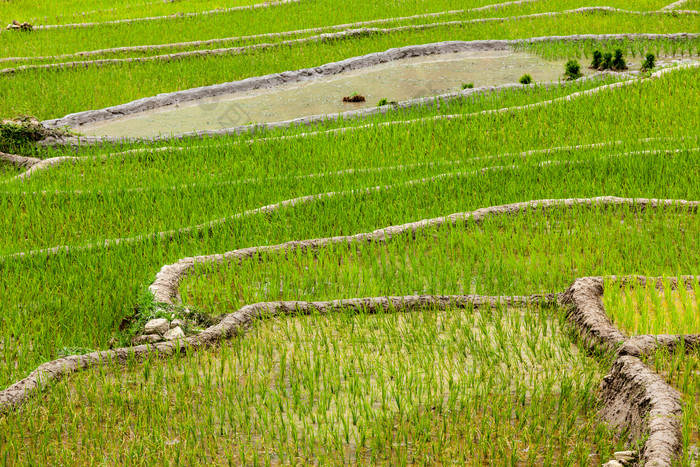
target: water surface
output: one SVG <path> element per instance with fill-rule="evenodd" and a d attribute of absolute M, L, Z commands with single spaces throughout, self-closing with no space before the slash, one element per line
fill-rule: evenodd
<path fill-rule="evenodd" d="M 376 106 L 380 99 L 385 98 L 389 101 L 401 101 L 459 91 L 463 83 L 473 83 L 474 87 L 515 83 L 525 73 L 530 74 L 536 83 L 562 80 L 565 60 L 547 60 L 532 54 L 508 51 L 461 52 L 406 59 L 360 69 L 337 75 L 263 89 L 219 96 L 162 108 L 80 127 L 75 130 L 88 135 L 124 137 L 149 137 L 161 135 L 180 134 L 192 131 L 224 129 L 251 123 L 270 123 L 314 115 L 323 115 Z M 354 93 L 365 96 L 365 103 L 344 103 L 341 99 Z M 589 74 L 593 72 L 582 66 L 582 73 Z"/>

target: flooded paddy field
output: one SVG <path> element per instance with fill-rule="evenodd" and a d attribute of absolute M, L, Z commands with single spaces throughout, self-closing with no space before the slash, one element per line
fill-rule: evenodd
<path fill-rule="evenodd" d="M 525 74 L 531 75 L 534 83 L 555 82 L 562 80 L 565 60 L 546 60 L 533 54 L 509 51 L 489 51 L 485 52 L 462 52 L 410 58 L 368 67 L 328 77 L 199 100 L 82 126 L 75 130 L 89 136 L 149 137 L 167 134 L 180 134 L 194 131 L 223 129 L 253 123 L 269 123 L 296 119 L 316 115 L 325 115 L 375 107 L 381 99 L 396 102 L 460 91 L 463 84 L 471 84 L 475 87 L 500 85 L 517 82 Z M 355 93 L 365 97 L 365 102 L 343 102 L 343 98 Z M 585 75 L 594 73 L 586 68 L 582 70 Z"/>

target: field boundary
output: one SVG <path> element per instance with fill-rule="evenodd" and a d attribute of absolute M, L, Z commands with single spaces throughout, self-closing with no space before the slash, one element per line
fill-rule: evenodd
<path fill-rule="evenodd" d="M 247 305 L 236 312 L 225 316 L 219 324 L 209 327 L 199 335 L 178 340 L 93 352 L 88 354 L 63 357 L 41 365 L 27 377 L 0 392 L 0 415 L 18 408 L 34 394 L 75 372 L 97 366 L 118 363 L 122 364 L 134 359 L 161 358 L 174 356 L 216 345 L 222 340 L 240 335 L 253 320 L 283 314 L 331 313 L 350 309 L 370 313 L 385 311 L 418 310 L 428 308 L 453 308 L 509 306 L 524 306 L 531 304 L 552 305 L 556 304 L 556 294 L 538 294 L 527 296 L 435 295 L 419 295 L 361 298 L 316 302 L 290 301 L 264 302 Z"/>
<path fill-rule="evenodd" d="M 406 21 L 425 18 L 430 18 L 497 9 L 531 3 L 535 3 L 542 0 L 517 0 L 487 6 L 468 9 L 453 10 L 399 17 L 386 18 L 348 23 L 336 25 L 287 31 L 221 38 L 205 40 L 149 45 L 118 47 L 85 51 L 67 54 L 47 56 L 5 57 L 0 59 L 0 63 L 25 61 L 59 59 L 74 57 L 85 57 L 124 52 L 143 52 L 162 49 L 196 47 L 229 42 L 244 42 L 261 38 L 286 37 L 311 33 L 322 33 L 326 31 L 333 31 L 387 23 L 395 21 Z"/>
<path fill-rule="evenodd" d="M 631 439 L 647 438 L 640 455 L 641 465 L 669 465 L 682 453 L 682 435 L 681 424 L 682 406 L 680 393 L 663 380 L 661 376 L 649 368 L 641 359 L 662 347 L 672 351 L 680 344 L 685 344 L 686 351 L 700 348 L 700 335 L 656 335 L 628 336 L 620 331 L 607 316 L 602 300 L 605 282 L 610 280 L 615 286 L 627 284 L 645 286 L 651 282 L 658 289 L 663 289 L 662 277 L 630 276 L 587 277 L 577 279 L 561 297 L 560 304 L 566 309 L 567 317 L 576 327 L 582 340 L 590 350 L 615 351 L 617 355 L 610 372 L 601 383 L 600 398 L 604 403 L 600 413 L 602 419 L 622 429 L 627 429 Z M 673 290 L 681 286 L 691 289 L 693 283 L 700 283 L 700 278 L 693 276 L 681 276 L 681 285 L 677 278 L 668 278 L 669 286 Z"/>
<path fill-rule="evenodd" d="M 0 152 L 0 161 L 8 163 L 18 168 L 25 168 L 29 169 L 34 166 L 42 162 L 42 159 L 32 157 L 28 157 L 11 154 Z"/>
<path fill-rule="evenodd" d="M 250 45 L 215 49 L 199 49 L 155 56 L 121 58 L 75 61 L 28 65 L 1 69 L 0 74 L 12 74 L 32 70 L 84 68 L 92 66 L 98 66 L 127 63 L 142 63 L 154 61 L 166 62 L 196 57 L 218 56 L 244 53 L 251 51 L 305 43 L 341 39 L 352 37 L 379 34 L 390 34 L 406 31 L 413 31 L 445 27 L 492 22 L 499 22 L 595 12 L 609 13 L 613 12 L 636 15 L 668 15 L 672 16 L 685 15 L 699 15 L 697 11 L 660 11 L 646 12 L 622 10 L 609 7 L 583 7 L 577 9 L 507 17 L 473 19 L 399 26 L 388 28 L 370 28 L 348 29 L 340 32 L 328 33 L 295 39 L 284 40 L 279 42 L 254 44 Z"/>
<path fill-rule="evenodd" d="M 418 295 L 363 298 L 317 302 L 286 301 L 264 302 L 244 306 L 196 336 L 165 342 L 95 352 L 61 358 L 41 365 L 27 377 L 0 392 L 0 414 L 14 410 L 48 385 L 75 372 L 95 366 L 149 358 L 165 358 L 216 345 L 221 340 L 241 335 L 253 320 L 284 314 L 328 313 L 349 308 L 363 312 L 420 310 L 427 308 L 517 306 L 537 305 L 561 307 L 565 312 L 567 320 L 577 331 L 582 344 L 591 351 L 619 352 L 609 374 L 603 378 L 600 391 L 602 419 L 627 432 L 633 441 L 647 437 L 639 456 L 644 465 L 669 465 L 682 451 L 680 393 L 644 364 L 637 356 L 629 355 L 625 345 L 635 342 L 615 327 L 605 313 L 602 301 L 604 280 L 608 279 L 618 283 L 654 280 L 659 284 L 661 279 L 639 276 L 580 277 L 564 292 L 515 296 L 448 295 Z M 491 207 L 379 229 L 370 233 L 287 242 L 279 245 L 245 248 L 225 253 L 187 258 L 161 268 L 149 290 L 159 306 L 171 306 L 180 301 L 178 289 L 180 281 L 195 265 L 209 263 L 219 264 L 261 257 L 261 253 L 273 252 L 314 251 L 335 244 L 370 243 L 386 242 L 393 236 L 411 232 L 415 236 L 417 230 L 462 222 L 482 222 L 486 217 L 577 207 L 596 207 L 636 206 L 639 210 L 681 208 L 697 214 L 700 201 L 665 200 L 600 197 L 584 199 L 546 199 Z M 678 339 L 664 337 L 662 341 L 674 346 Z M 682 337 L 700 344 L 699 335 Z M 699 278 L 683 276 L 686 286 Z M 648 340 L 655 336 L 641 336 Z"/>
<path fill-rule="evenodd" d="M 113 20 L 101 22 L 69 23 L 65 24 L 43 25 L 38 25 L 33 27 L 34 30 L 46 30 L 66 28 L 83 28 L 110 25 L 127 24 L 137 22 L 155 21 L 162 20 L 201 16 L 206 16 L 229 13 L 235 11 L 248 10 L 271 7 L 289 4 L 299 3 L 302 0 L 278 0 L 274 1 L 265 1 L 261 3 L 228 8 L 210 10 L 201 12 L 181 13 L 176 13 L 168 15 L 136 18 L 120 20 Z"/>
<path fill-rule="evenodd" d="M 194 88 L 140 99 L 127 103 L 96 110 L 91 110 L 70 114 L 58 119 L 45 120 L 41 123 L 48 128 L 77 127 L 90 123 L 94 123 L 175 104 L 240 92 L 273 87 L 283 84 L 294 83 L 321 77 L 331 76 L 347 71 L 355 70 L 407 58 L 459 52 L 476 51 L 508 50 L 512 47 L 526 44 L 530 45 L 543 42 L 566 41 L 572 42 L 594 40 L 601 41 L 643 39 L 653 40 L 660 39 L 679 40 L 700 37 L 700 34 L 677 33 L 673 34 L 615 34 L 593 35 L 549 36 L 525 39 L 507 40 L 448 41 L 394 48 L 325 64 L 321 66 L 265 75 L 226 83 Z"/>
<path fill-rule="evenodd" d="M 171 305 L 180 301 L 178 289 L 180 282 L 195 265 L 211 263 L 220 264 L 259 257 L 261 253 L 279 252 L 314 251 L 336 244 L 349 244 L 384 243 L 393 236 L 410 232 L 415 236 L 416 232 L 431 227 L 471 222 L 478 224 L 487 218 L 521 214 L 528 212 L 543 212 L 576 207 L 587 208 L 602 207 L 606 208 L 625 206 L 635 207 L 641 210 L 652 209 L 684 208 L 695 214 L 700 206 L 700 201 L 669 199 L 623 198 L 611 196 L 589 198 L 543 199 L 488 207 L 466 212 L 462 212 L 440 217 L 386 227 L 369 232 L 346 236 L 330 237 L 288 242 L 276 245 L 242 248 L 224 253 L 183 258 L 177 262 L 162 267 L 149 289 L 156 302 Z M 603 336 L 610 331 L 600 331 Z"/>

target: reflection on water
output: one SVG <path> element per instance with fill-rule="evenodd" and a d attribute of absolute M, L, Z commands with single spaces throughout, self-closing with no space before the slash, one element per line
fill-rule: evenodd
<path fill-rule="evenodd" d="M 235 93 L 163 108 L 81 127 L 76 130 L 88 135 L 144 137 L 229 128 L 250 123 L 266 123 L 288 120 L 313 115 L 320 115 L 376 106 L 380 99 L 385 98 L 389 101 L 400 101 L 458 91 L 463 83 L 473 83 L 475 87 L 515 83 L 525 73 L 531 74 L 534 82 L 557 81 L 562 78 L 565 60 L 549 61 L 531 54 L 506 51 L 463 52 L 412 58 L 369 67 L 329 77 L 252 91 Z M 367 97 L 364 103 L 342 103 L 342 97 L 357 93 Z M 591 74 L 590 70 L 582 66 L 582 73 Z"/>

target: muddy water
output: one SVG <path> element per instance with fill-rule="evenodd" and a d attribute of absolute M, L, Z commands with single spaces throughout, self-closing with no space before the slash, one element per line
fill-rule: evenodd
<path fill-rule="evenodd" d="M 80 127 L 77 131 L 89 135 L 124 137 L 144 137 L 229 128 L 250 123 L 268 123 L 315 115 L 323 115 L 376 106 L 380 99 L 385 98 L 389 101 L 400 101 L 458 91 L 463 83 L 473 83 L 474 87 L 515 83 L 525 73 L 531 74 L 534 82 L 556 81 L 562 78 L 565 60 L 551 61 L 530 54 L 505 51 L 453 53 L 400 60 L 328 77 L 278 86 L 271 88 L 226 95 L 195 101 Z M 343 103 L 341 99 L 354 93 L 365 96 L 365 103 Z M 583 74 L 591 74 L 590 70 L 582 67 Z"/>

